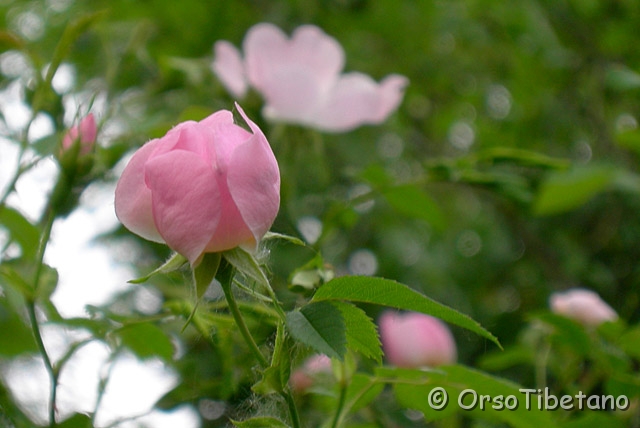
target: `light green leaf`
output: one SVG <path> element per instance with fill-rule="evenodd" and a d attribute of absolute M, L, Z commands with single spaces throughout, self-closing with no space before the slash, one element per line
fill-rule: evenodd
<path fill-rule="evenodd" d="M 290 312 L 286 314 L 286 321 L 287 327 L 293 338 L 313 348 L 319 353 L 324 354 L 332 358 L 343 360 L 346 352 L 346 346 L 347 342 L 345 322 L 341 311 L 329 302 L 316 302 L 304 306 L 298 310 Z"/>
<path fill-rule="evenodd" d="M 37 227 L 32 224 L 23 216 L 17 211 L 9 207 L 3 206 L 0 209 L 0 225 L 4 226 L 8 231 L 12 240 L 19 244 L 22 251 L 22 257 L 29 259 L 34 257 L 39 245 L 40 235 Z"/>
<path fill-rule="evenodd" d="M 536 215 L 546 215 L 555 214 L 571 210 L 584 204 L 597 194 L 607 189 L 615 179 L 615 169 L 605 166 L 591 166 L 576 168 L 566 172 L 550 174 L 541 185 L 532 209 Z"/>
<path fill-rule="evenodd" d="M 183 256 L 175 252 L 165 263 L 147 275 L 143 277 L 127 281 L 128 283 L 137 284 L 143 283 L 149 280 L 152 276 L 160 273 L 165 274 L 179 269 L 187 263 L 187 259 Z"/>
<path fill-rule="evenodd" d="M 241 428 L 289 428 L 289 426 L 280 420 L 276 418 L 272 417 L 256 417 L 242 421 L 236 421 L 232 420 L 233 426 Z"/>
<path fill-rule="evenodd" d="M 12 305 L 4 297 L 0 297 L 0 356 L 5 357 L 13 357 L 23 353 L 32 352 L 37 352 L 37 347 L 30 328 L 22 320 L 19 314 L 13 310 Z"/>
<path fill-rule="evenodd" d="M 437 302 L 407 286 L 391 280 L 381 278 L 362 276 L 343 276 L 328 282 L 317 291 L 312 300 L 316 302 L 338 300 L 343 300 L 381 305 L 404 310 L 419 312 L 431 315 L 474 332 L 479 335 L 492 341 L 501 348 L 500 344 L 496 337 L 482 327 L 479 323 L 467 316 L 447 306 Z"/>
<path fill-rule="evenodd" d="M 402 185 L 389 188 L 382 191 L 383 195 L 389 203 L 395 210 L 404 215 L 426 221 L 430 225 L 435 229 L 440 231 L 446 229 L 446 219 L 436 202 L 423 191 L 414 185 Z"/>
<path fill-rule="evenodd" d="M 115 333 L 121 340 L 123 345 L 128 348 L 139 357 L 143 359 L 153 357 L 159 357 L 168 361 L 172 359 L 174 351 L 171 341 L 163 331 L 152 323 L 145 322 L 143 323 L 135 323 L 127 325 L 117 330 Z"/>
<path fill-rule="evenodd" d="M 366 314 L 363 310 L 350 303 L 337 301 L 333 301 L 332 304 L 339 309 L 342 314 L 346 328 L 347 347 L 354 352 L 358 352 L 366 357 L 371 358 L 380 363 L 382 360 L 382 351 L 380 342 L 375 323 Z"/>

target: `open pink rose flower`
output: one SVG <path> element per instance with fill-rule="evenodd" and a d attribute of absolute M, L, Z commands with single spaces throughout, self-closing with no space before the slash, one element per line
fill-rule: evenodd
<path fill-rule="evenodd" d="M 430 367 L 455 363 L 457 356 L 457 351 L 454 339 L 448 327 L 439 319 L 420 313 L 400 313 L 387 311 L 379 319 L 380 336 L 386 358 L 389 363 L 396 366 L 409 368 Z"/>
<path fill-rule="evenodd" d="M 88 115 L 81 119 L 79 123 L 70 128 L 63 138 L 62 143 L 62 152 L 70 149 L 74 142 L 79 141 L 80 147 L 79 155 L 81 156 L 89 154 L 93 149 L 97 136 L 97 125 L 93 114 L 89 113 Z"/>
<path fill-rule="evenodd" d="M 252 250 L 271 226 L 278 212 L 280 197 L 280 178 L 278 165 L 267 139 L 257 125 L 248 118 L 240 107 L 235 105 L 252 132 L 234 124 L 232 112 L 222 109 L 199 122 L 189 121 L 177 125 L 163 137 L 148 142 L 135 153 L 123 172 L 115 190 L 115 208 L 118 218 L 128 229 L 146 239 L 157 242 L 163 242 L 189 260 L 192 265 L 196 265 L 204 253 L 221 251 L 240 246 Z"/>
<path fill-rule="evenodd" d="M 575 288 L 562 292 L 557 292 L 552 294 L 549 301 L 552 312 L 565 316 L 587 326 L 596 326 L 606 321 L 615 321 L 618 317 L 616 312 L 593 291 L 579 288 Z"/>
<path fill-rule="evenodd" d="M 265 22 L 254 26 L 247 32 L 243 44 L 244 56 L 228 41 L 218 41 L 214 46 L 215 58 L 211 68 L 229 91 L 238 98 L 244 97 L 250 86 L 262 95 L 265 101 L 263 113 L 267 118 L 277 121 L 306 125 L 323 131 L 342 132 L 351 130 L 361 125 L 382 123 L 401 103 L 408 80 L 405 76 L 392 74 L 377 83 L 369 76 L 356 72 L 341 74 L 345 61 L 345 54 L 339 43 L 316 26 L 306 25 L 297 28 L 289 39 L 277 26 Z"/>

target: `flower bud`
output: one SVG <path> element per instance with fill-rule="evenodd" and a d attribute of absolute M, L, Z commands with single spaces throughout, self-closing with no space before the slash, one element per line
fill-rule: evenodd
<path fill-rule="evenodd" d="M 568 317 L 586 326 L 596 326 L 606 321 L 615 321 L 618 317 L 616 312 L 594 292 L 586 289 L 575 288 L 562 292 L 557 292 L 552 294 L 549 301 L 552 312 Z"/>
<path fill-rule="evenodd" d="M 70 150 L 75 142 L 78 142 L 80 146 L 79 151 L 79 156 L 83 156 L 89 154 L 93 149 L 97 135 L 97 128 L 94 115 L 90 113 L 82 119 L 78 124 L 71 127 L 63 138 L 62 143 L 62 151 L 64 152 Z"/>
<path fill-rule="evenodd" d="M 278 212 L 280 197 L 280 177 L 277 162 L 266 138 L 257 125 L 248 119 L 240 107 L 236 106 L 252 132 L 234 123 L 232 111 L 221 110 L 199 122 L 189 121 L 179 124 L 162 137 L 148 142 L 134 154 L 118 182 L 115 193 L 115 208 L 117 217 L 128 229 L 146 239 L 157 242 L 163 242 L 189 260 L 192 266 L 197 265 L 204 253 L 222 251 L 239 246 L 253 251 L 262 237 L 268 231 Z"/>
<path fill-rule="evenodd" d="M 426 366 L 431 367 L 447 364 L 453 364 L 456 360 L 456 347 L 454 339 L 448 327 L 439 319 L 420 313 L 397 313 L 388 311 L 381 316 L 379 321 L 380 335 L 386 358 L 390 364 L 401 367 L 414 368 Z"/>

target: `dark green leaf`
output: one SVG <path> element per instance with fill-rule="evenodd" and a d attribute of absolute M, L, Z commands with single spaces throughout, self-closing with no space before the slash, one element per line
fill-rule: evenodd
<path fill-rule="evenodd" d="M 382 350 L 375 323 L 366 314 L 363 310 L 350 303 L 335 301 L 330 302 L 339 309 L 342 314 L 346 328 L 347 347 L 352 351 L 360 353 L 366 357 L 371 358 L 380 363 L 382 360 Z"/>
<path fill-rule="evenodd" d="M 400 283 L 387 279 L 363 276 L 344 276 L 331 281 L 318 289 L 312 301 L 343 300 L 381 305 L 399 309 L 419 312 L 431 315 L 474 332 L 492 341 L 501 348 L 499 341 L 478 323 L 469 317 L 449 307 L 435 301 Z"/>
<path fill-rule="evenodd" d="M 316 302 L 307 305 L 298 310 L 287 313 L 286 318 L 287 327 L 293 338 L 313 348 L 319 353 L 324 354 L 332 358 L 343 359 L 346 352 L 347 337 L 346 336 L 346 326 L 341 311 L 329 302 Z"/>

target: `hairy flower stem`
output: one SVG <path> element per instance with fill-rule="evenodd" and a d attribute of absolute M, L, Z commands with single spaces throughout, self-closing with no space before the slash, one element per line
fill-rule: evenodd
<path fill-rule="evenodd" d="M 243 318 L 231 289 L 235 272 L 235 270 L 232 266 L 228 265 L 220 269 L 218 277 L 220 282 L 230 311 L 239 330 L 250 350 L 254 355 L 262 369 L 269 367 L 269 362 L 262 353 L 251 334 Z"/>
<path fill-rule="evenodd" d="M 221 284 L 229 310 L 246 343 L 258 362 L 262 369 L 268 369 L 269 363 L 258 347 L 245 322 L 231 289 L 236 271 L 231 265 L 223 261 L 218 272 L 217 277 Z M 287 404 L 293 428 L 301 428 L 299 416 L 295 402 L 289 388 L 285 386 L 280 394 Z M 274 300 L 277 309 L 284 314 L 278 303 Z M 275 294 L 271 297 L 275 298 Z"/>
<path fill-rule="evenodd" d="M 35 271 L 33 279 L 33 294 L 27 298 L 27 308 L 32 330 L 36 343 L 45 365 L 46 370 L 50 378 L 51 384 L 49 404 L 49 424 L 50 428 L 56 427 L 56 407 L 58 374 L 55 369 L 47 352 L 42 337 L 36 313 L 36 300 L 38 296 L 40 281 L 44 265 L 44 254 L 51 235 L 51 232 L 55 216 L 53 212 L 48 210 L 45 214 L 44 228 L 41 237 L 37 254 Z"/>

